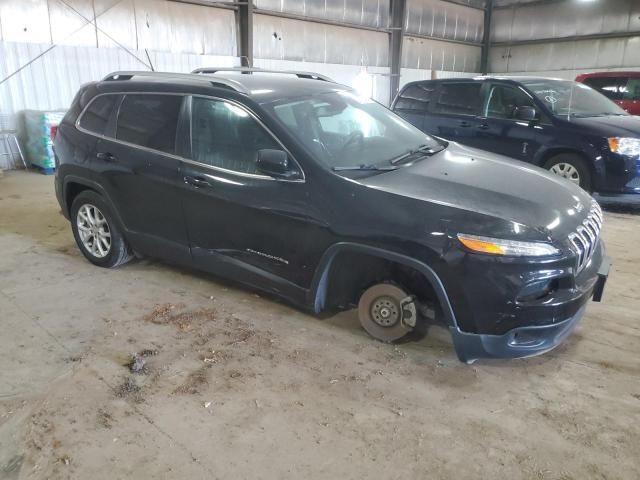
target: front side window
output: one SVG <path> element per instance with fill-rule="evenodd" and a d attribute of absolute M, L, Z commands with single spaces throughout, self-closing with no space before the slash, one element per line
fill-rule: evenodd
<path fill-rule="evenodd" d="M 95 98 L 90 104 L 82 115 L 79 121 L 79 126 L 93 133 L 100 135 L 105 135 L 107 131 L 107 126 L 120 97 L 119 95 L 112 94 L 110 95 L 102 95 Z"/>
<path fill-rule="evenodd" d="M 517 111 L 519 107 L 528 106 L 533 106 L 530 98 L 525 93 L 518 89 L 511 87 L 498 85 L 491 88 L 487 105 L 487 109 L 486 116 L 490 118 L 512 119 L 516 119 Z"/>
<path fill-rule="evenodd" d="M 481 109 L 482 97 L 481 93 L 482 83 L 442 83 L 437 97 L 438 97 L 433 108 L 433 113 L 461 115 L 478 115 Z"/>
<path fill-rule="evenodd" d="M 435 87 L 433 84 L 414 84 L 402 91 L 396 102 L 394 109 L 409 112 L 414 112 L 423 113 L 427 111 L 429 103 L 431 100 Z"/>
<path fill-rule="evenodd" d="M 627 115 L 624 111 L 613 102 L 587 85 L 571 81 L 548 79 L 529 79 L 521 81 L 523 85 L 540 100 L 544 103 L 555 116 L 579 116 L 583 117 L 615 115 Z"/>
<path fill-rule="evenodd" d="M 176 134 L 179 114 L 184 96 L 178 95 L 132 94 L 127 94 L 120 107 L 118 115 L 116 135 L 116 139 L 128 142 L 137 145 L 167 153 L 175 154 Z"/>
<path fill-rule="evenodd" d="M 441 149 L 442 145 L 378 103 L 370 99 L 359 96 L 349 91 L 335 91 L 293 99 L 287 99 L 262 105 L 323 164 L 330 168 L 364 164 L 371 165 L 389 166 L 390 160 L 409 151 L 426 146 Z"/>
<path fill-rule="evenodd" d="M 583 82 L 612 100 L 622 100 L 625 87 L 627 82 L 626 78 L 616 77 L 592 77 L 587 79 Z"/>
<path fill-rule="evenodd" d="M 256 161 L 258 149 L 271 149 L 282 150 L 282 148 L 270 134 L 246 111 L 242 108 L 226 101 L 194 97 L 192 105 L 192 124 L 191 128 L 192 148 L 192 159 L 204 164 L 241 173 L 254 174 L 262 174 L 257 167 Z"/>

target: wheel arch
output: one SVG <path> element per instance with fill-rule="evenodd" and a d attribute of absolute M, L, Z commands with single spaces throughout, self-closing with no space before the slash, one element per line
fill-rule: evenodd
<path fill-rule="evenodd" d="M 101 196 L 108 204 L 119 225 L 124 226 L 122 219 L 114 204 L 105 190 L 97 183 L 85 178 L 69 175 L 64 177 L 63 190 L 63 196 L 65 203 L 66 216 L 70 219 L 72 204 L 74 200 L 81 192 L 89 190 L 94 192 Z"/>
<path fill-rule="evenodd" d="M 338 256 L 349 254 L 362 255 L 377 260 L 387 261 L 400 266 L 409 268 L 420 274 L 432 289 L 440 306 L 445 320 L 448 326 L 458 326 L 450 301 L 440 277 L 430 266 L 423 262 L 403 254 L 376 247 L 350 242 L 340 242 L 329 247 L 323 255 L 315 272 L 309 294 L 309 302 L 314 313 L 319 314 L 326 309 L 329 289 L 331 282 L 336 280 L 332 276 L 332 269 Z"/>

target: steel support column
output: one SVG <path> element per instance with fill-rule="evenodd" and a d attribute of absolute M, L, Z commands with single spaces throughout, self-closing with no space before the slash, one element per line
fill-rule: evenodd
<path fill-rule="evenodd" d="M 488 64 L 491 40 L 491 20 L 493 8 L 493 0 L 487 0 L 484 15 L 484 26 L 483 39 L 481 53 L 481 72 L 484 76 L 488 73 Z"/>
<path fill-rule="evenodd" d="M 253 67 L 253 15 L 254 9 L 253 0 L 247 1 L 238 1 L 237 4 L 238 5 L 236 13 L 238 29 L 239 50 L 239 54 L 241 61 L 241 66 Z"/>
<path fill-rule="evenodd" d="M 391 103 L 399 91 L 400 83 L 400 78 L 402 59 L 403 25 L 405 16 L 406 0 L 390 0 L 390 20 L 391 20 L 389 49 L 390 65 L 390 96 L 389 103 Z"/>

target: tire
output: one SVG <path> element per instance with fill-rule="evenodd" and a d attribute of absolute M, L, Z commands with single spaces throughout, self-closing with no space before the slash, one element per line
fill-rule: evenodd
<path fill-rule="evenodd" d="M 412 331 L 412 328 L 404 324 L 401 320 L 402 315 L 400 302 L 409 296 L 401 288 L 390 284 L 382 283 L 373 286 L 367 289 L 360 298 L 358 306 L 358 317 L 363 328 L 373 337 L 379 340 L 387 343 L 397 341 Z"/>
<path fill-rule="evenodd" d="M 95 265 L 106 268 L 113 268 L 128 262 L 134 256 L 123 235 L 121 228 L 117 223 L 110 207 L 103 197 L 93 191 L 84 190 L 74 200 L 71 207 L 71 224 L 74 237 L 80 250 L 87 259 Z"/>
<path fill-rule="evenodd" d="M 555 156 L 550 159 L 545 163 L 544 168 L 561 177 L 566 178 L 575 183 L 591 194 L 592 188 L 591 173 L 586 163 L 583 158 L 575 154 L 566 153 Z"/>

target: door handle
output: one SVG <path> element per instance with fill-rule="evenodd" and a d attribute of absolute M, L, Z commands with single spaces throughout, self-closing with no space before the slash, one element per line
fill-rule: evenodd
<path fill-rule="evenodd" d="M 189 175 L 185 175 L 184 177 L 184 181 L 185 183 L 193 186 L 199 188 L 211 187 L 211 184 L 206 180 L 202 177 L 198 177 Z"/>
<path fill-rule="evenodd" d="M 484 130 L 488 130 L 490 128 L 488 124 L 480 124 L 479 126 L 478 124 L 478 129 Z"/>
<path fill-rule="evenodd" d="M 112 162 L 116 161 L 117 157 L 112 154 L 108 152 L 99 152 L 96 154 L 96 158 L 103 161 L 108 162 Z"/>
<path fill-rule="evenodd" d="M 473 124 L 469 123 L 471 122 L 465 121 L 464 120 L 459 122 L 459 126 L 464 127 L 469 127 Z"/>

